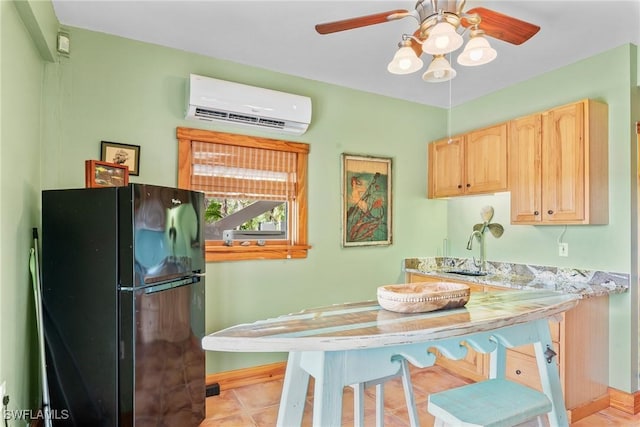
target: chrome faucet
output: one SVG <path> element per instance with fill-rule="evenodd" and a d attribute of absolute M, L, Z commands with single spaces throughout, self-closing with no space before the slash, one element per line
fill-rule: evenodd
<path fill-rule="evenodd" d="M 484 273 L 486 272 L 486 258 L 485 233 L 488 229 L 495 238 L 501 237 L 505 229 L 499 224 L 490 222 L 494 214 L 494 209 L 490 206 L 486 206 L 481 209 L 481 217 L 484 223 L 475 224 L 467 244 L 467 250 L 472 250 L 472 246 L 474 237 L 478 239 L 480 246 L 480 258 L 479 263 L 474 256 L 473 259 L 473 263 L 479 270 L 479 272 Z"/>
<path fill-rule="evenodd" d="M 472 246 L 474 237 L 478 238 L 480 245 L 480 258 L 479 263 L 474 256 L 473 259 L 474 265 L 478 268 L 480 272 L 485 272 L 485 242 L 484 233 L 486 226 L 480 231 L 475 229 L 471 234 L 469 238 L 467 246 L 467 250 L 472 250 Z"/>

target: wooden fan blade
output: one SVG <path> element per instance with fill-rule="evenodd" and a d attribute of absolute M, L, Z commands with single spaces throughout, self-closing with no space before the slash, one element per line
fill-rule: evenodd
<path fill-rule="evenodd" d="M 413 39 L 410 39 L 411 46 L 410 46 L 414 51 L 416 55 L 418 58 L 423 54 L 422 45 Z M 413 33 L 414 38 L 420 39 L 421 30 L 419 29 Z"/>
<path fill-rule="evenodd" d="M 524 43 L 536 34 L 540 30 L 539 26 L 514 18 L 510 16 L 481 7 L 477 7 L 465 12 L 468 14 L 477 14 L 482 18 L 478 28 L 484 31 L 486 35 L 517 45 Z M 461 24 L 468 28 L 470 24 L 467 19 L 463 19 Z"/>
<path fill-rule="evenodd" d="M 405 17 L 409 12 L 406 10 L 393 10 L 385 12 L 337 21 L 319 24 L 314 27 L 319 34 L 328 34 L 346 30 L 358 28 L 372 25 L 386 22 Z M 395 18 L 394 14 L 401 14 Z"/>

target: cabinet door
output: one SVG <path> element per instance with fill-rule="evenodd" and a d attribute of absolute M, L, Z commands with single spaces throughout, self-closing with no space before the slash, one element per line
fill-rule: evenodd
<path fill-rule="evenodd" d="M 536 359 L 535 356 L 531 356 L 515 351 L 507 350 L 506 367 L 506 378 L 537 390 L 543 391 Z M 558 367 L 558 358 L 554 358 L 554 362 Z"/>
<path fill-rule="evenodd" d="M 509 170 L 511 194 L 511 223 L 516 224 L 520 223 L 531 224 L 539 223 L 542 219 L 541 210 L 541 192 L 542 188 L 541 171 L 541 154 L 542 118 L 541 114 L 536 114 L 510 121 L 509 146 Z"/>
<path fill-rule="evenodd" d="M 550 223 L 564 223 L 574 221 L 583 221 L 585 217 L 585 163 L 584 104 L 580 102 L 551 110 L 543 115 L 542 181 L 543 221 Z"/>
<path fill-rule="evenodd" d="M 466 178 L 465 185 L 467 194 L 489 193 L 508 190 L 507 139 L 508 128 L 506 123 L 470 132 L 466 136 L 465 146 Z"/>
<path fill-rule="evenodd" d="M 407 283 L 420 283 L 422 282 L 433 283 L 442 281 L 442 279 L 436 276 L 430 275 L 425 275 L 414 273 L 408 273 L 405 275 L 405 279 Z"/>
<path fill-rule="evenodd" d="M 463 342 L 463 346 L 467 347 L 467 352 L 464 358 L 457 360 L 448 359 L 435 349 L 432 350 L 436 356 L 436 364 L 449 370 L 456 373 L 455 374 L 474 381 L 482 381 L 488 377 L 489 354 L 485 354 L 479 353 L 469 348 L 467 344 Z"/>
<path fill-rule="evenodd" d="M 480 284 L 466 281 L 447 278 L 426 274 L 410 273 L 405 274 L 405 279 L 408 283 L 431 282 L 446 282 L 463 284 L 469 287 L 471 292 L 485 292 L 485 285 Z"/>
<path fill-rule="evenodd" d="M 464 137 L 454 137 L 430 143 L 428 151 L 429 156 L 428 163 L 429 167 L 428 176 L 428 197 L 433 198 L 454 196 L 458 196 L 464 193 L 463 181 Z"/>

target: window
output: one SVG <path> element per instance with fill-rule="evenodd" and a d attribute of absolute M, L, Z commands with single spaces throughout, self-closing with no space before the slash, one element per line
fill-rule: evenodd
<path fill-rule="evenodd" d="M 204 191 L 207 205 L 205 215 L 206 261 L 264 259 L 305 258 L 309 247 L 307 243 L 307 165 L 309 149 L 308 144 L 186 128 L 177 128 L 178 149 L 178 187 Z"/>

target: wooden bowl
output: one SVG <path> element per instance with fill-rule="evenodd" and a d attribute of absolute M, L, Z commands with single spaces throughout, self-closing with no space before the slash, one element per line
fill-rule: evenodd
<path fill-rule="evenodd" d="M 467 285 L 448 282 L 420 282 L 414 283 L 380 286 L 377 290 L 377 300 L 381 307 L 390 311 L 402 313 L 413 313 L 426 312 L 443 309 L 456 308 L 464 306 L 468 302 L 470 295 L 470 289 Z"/>

